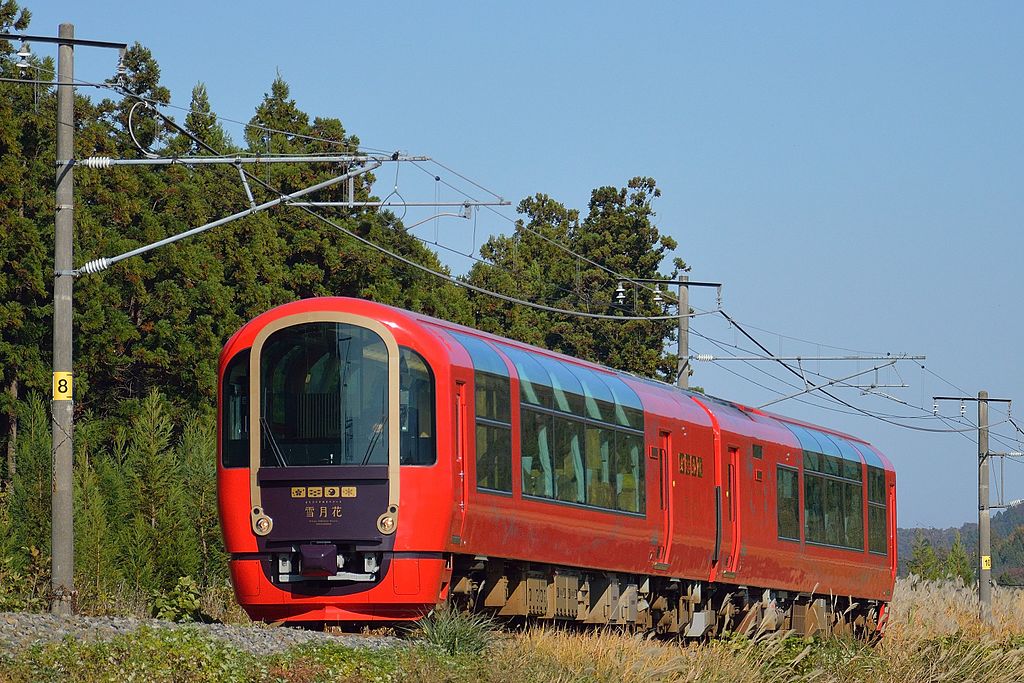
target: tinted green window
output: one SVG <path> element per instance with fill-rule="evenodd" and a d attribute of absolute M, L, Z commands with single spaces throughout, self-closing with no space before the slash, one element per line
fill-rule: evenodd
<path fill-rule="evenodd" d="M 859 484 L 855 484 L 844 482 L 842 486 L 843 497 L 842 501 L 843 511 L 842 520 L 844 533 L 839 545 L 852 549 L 863 550 L 864 546 L 863 487 Z"/>
<path fill-rule="evenodd" d="M 805 541 L 823 543 L 827 542 L 825 531 L 825 478 L 805 471 L 804 476 L 804 505 Z"/>
<path fill-rule="evenodd" d="M 874 503 L 885 504 L 885 471 L 881 468 L 870 466 L 868 468 L 868 496 L 869 502 Z"/>
<path fill-rule="evenodd" d="M 474 366 L 474 386 L 476 426 L 476 478 L 478 488 L 504 492 L 512 492 L 511 463 L 511 387 L 505 363 L 489 343 L 474 336 L 448 330 L 447 332 L 463 346 L 469 354 Z"/>
<path fill-rule="evenodd" d="M 508 423 L 511 419 L 510 402 L 510 378 L 479 371 L 475 373 L 475 416 Z"/>
<path fill-rule="evenodd" d="M 799 505 L 798 472 L 794 469 L 777 466 L 777 495 L 778 537 L 791 540 L 799 540 Z"/>
<path fill-rule="evenodd" d="M 554 485 L 552 459 L 552 418 L 550 414 L 528 409 L 524 406 L 521 411 L 521 453 L 524 494 L 550 498 L 554 497 Z"/>
<path fill-rule="evenodd" d="M 804 471 L 805 519 L 805 540 L 809 542 L 862 550 L 864 546 L 863 511 L 863 489 L 861 483 Z"/>
<path fill-rule="evenodd" d="M 555 499 L 563 501 L 581 503 L 585 502 L 585 487 L 583 467 L 583 425 L 577 421 L 555 416 L 553 420 L 554 432 L 554 459 Z"/>
<path fill-rule="evenodd" d="M 643 440 L 641 436 L 619 431 L 615 435 L 615 476 L 616 508 L 623 511 L 641 513 L 645 513 L 645 492 L 644 479 Z"/>
<path fill-rule="evenodd" d="M 615 505 L 612 481 L 612 457 L 614 445 L 615 432 L 607 428 L 587 425 L 585 433 L 585 450 L 586 457 L 585 466 L 586 498 L 588 504 L 604 508 L 614 509 Z"/>
<path fill-rule="evenodd" d="M 876 553 L 887 554 L 887 530 L 886 507 L 870 504 L 868 509 L 869 525 L 869 550 Z"/>
<path fill-rule="evenodd" d="M 885 475 L 885 469 L 868 465 L 868 524 L 869 550 L 876 553 L 887 554 L 887 505 Z"/>
<path fill-rule="evenodd" d="M 759 444 L 753 444 L 752 449 L 752 457 L 756 459 L 763 459 L 763 446 Z"/>
<path fill-rule="evenodd" d="M 247 467 L 249 462 L 249 369 L 250 351 L 246 350 L 233 357 L 225 370 L 222 382 L 222 436 L 221 451 L 223 467 Z"/>
<path fill-rule="evenodd" d="M 477 484 L 480 488 L 500 491 L 511 492 L 511 459 L 509 455 L 511 451 L 511 428 L 484 424 L 478 421 L 476 429 L 477 473 Z"/>

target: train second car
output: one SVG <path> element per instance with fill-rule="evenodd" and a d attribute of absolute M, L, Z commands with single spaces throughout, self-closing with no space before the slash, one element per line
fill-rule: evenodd
<path fill-rule="evenodd" d="M 220 361 L 218 494 L 221 519 L 237 600 L 252 618 L 265 621 L 352 622 L 415 620 L 449 599 L 502 616 L 631 626 L 694 637 L 748 627 L 875 632 L 883 621 L 896 576 L 895 472 L 883 454 L 861 439 L 603 367 L 406 311 L 354 298 L 318 298 L 286 304 L 257 317 L 228 340 Z"/>

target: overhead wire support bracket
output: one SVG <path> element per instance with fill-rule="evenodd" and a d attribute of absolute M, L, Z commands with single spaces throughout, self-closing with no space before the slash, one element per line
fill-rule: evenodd
<path fill-rule="evenodd" d="M 866 356 L 778 356 L 774 355 L 730 356 L 717 356 L 710 354 L 699 354 L 691 358 L 699 361 L 716 362 L 728 360 L 733 361 L 789 361 L 793 362 L 808 361 L 877 361 L 894 360 L 898 361 L 909 360 L 925 360 L 927 356 L 919 355 L 902 355 Z"/>
<path fill-rule="evenodd" d="M 107 168 L 115 166 L 205 165 L 229 164 L 234 165 L 292 163 L 357 163 L 415 161 L 431 161 L 430 157 L 422 156 L 400 156 L 396 158 L 392 155 L 286 155 L 264 156 L 224 155 L 222 156 L 193 156 L 128 159 L 117 159 L 103 156 L 89 157 L 78 160 L 73 159 L 57 160 L 57 167 L 69 164 L 79 164 L 89 168 Z"/>
<path fill-rule="evenodd" d="M 288 202 L 289 206 L 304 207 L 329 208 L 340 208 L 363 207 L 378 208 L 401 207 L 458 207 L 462 208 L 488 206 L 510 206 L 510 202 L 506 200 L 489 202 L 485 201 L 468 200 L 459 202 L 421 202 L 367 201 L 326 201 L 322 202 L 312 201 Z"/>
<path fill-rule="evenodd" d="M 256 203 L 252 192 L 245 172 L 241 164 L 236 161 L 235 164 L 239 173 L 242 184 L 251 208 L 255 209 Z M 351 181 L 352 177 L 348 180 Z"/>
<path fill-rule="evenodd" d="M 372 161 L 365 166 L 298 191 L 287 194 L 184 232 L 113 257 L 96 259 L 87 263 L 73 273 L 77 276 L 84 274 L 95 274 L 122 260 L 139 255 L 228 223 L 287 202 L 294 199 L 346 181 L 350 178 L 369 172 L 381 166 L 384 161 Z"/>
<path fill-rule="evenodd" d="M 759 406 L 757 408 L 762 409 L 771 405 L 793 398 L 834 385 L 840 385 L 847 380 L 869 373 L 882 368 L 890 366 L 896 363 L 896 359 L 889 362 L 873 368 L 857 372 L 847 376 L 829 381 L 819 385 L 810 385 L 804 390 L 790 395 L 784 396 Z"/>

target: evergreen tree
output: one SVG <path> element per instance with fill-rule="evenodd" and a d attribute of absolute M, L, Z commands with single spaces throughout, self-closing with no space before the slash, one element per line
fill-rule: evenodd
<path fill-rule="evenodd" d="M 17 468 L 18 402 L 30 391 L 48 388 L 48 376 L 42 351 L 52 309 L 47 306 L 52 266 L 45 237 L 48 233 L 52 245 L 52 195 L 53 169 L 52 156 L 44 161 L 43 156 L 52 138 L 54 99 L 48 88 L 26 83 L 0 82 L 0 245 L 0 443 L 4 449 L 0 464 L 0 488 L 8 488 Z M 0 5 L 0 31 L 24 31 L 28 26 L 31 15 L 13 0 L 4 0 Z M 20 74 L 13 60 L 5 58 L 15 49 L 9 41 L 0 43 L 0 77 L 17 80 Z M 52 77 L 53 61 L 29 57 L 31 79 L 48 80 Z M 47 221 L 39 219 L 45 210 Z"/>
<path fill-rule="evenodd" d="M 24 553 L 33 548 L 37 548 L 45 555 L 49 555 L 51 520 L 51 487 L 50 483 L 51 449 L 50 419 L 46 405 L 38 395 L 32 394 L 24 405 L 19 416 L 23 427 L 18 442 L 18 469 L 13 479 L 9 502 L 11 511 L 11 532 L 8 549 L 19 557 L 21 562 L 28 562 L 29 558 Z"/>
<path fill-rule="evenodd" d="M 910 572 L 925 580 L 933 581 L 942 578 L 944 573 L 944 568 L 929 540 L 919 532 L 915 536 L 911 558 L 908 566 Z"/>
<path fill-rule="evenodd" d="M 196 566 L 194 550 L 189 548 L 189 539 L 186 531 L 189 527 L 182 465 L 171 448 L 173 424 L 168 414 L 166 402 L 157 394 L 151 391 L 142 402 L 130 428 L 123 473 L 131 506 L 134 511 L 126 531 L 126 542 L 123 546 L 126 557 L 126 574 L 131 578 L 137 578 L 140 586 L 172 587 L 178 578 L 194 572 Z"/>
<path fill-rule="evenodd" d="M 967 553 L 959 532 L 956 532 L 954 543 L 945 560 L 945 575 L 950 578 L 960 578 L 966 586 L 974 583 L 974 572 L 973 565 Z"/>
<path fill-rule="evenodd" d="M 631 278 L 675 278 L 686 265 L 677 259 L 671 272 L 659 272 L 665 256 L 678 245 L 669 237 L 661 234 L 654 222 L 653 200 L 661 194 L 652 178 L 632 178 L 625 188 L 604 187 L 593 190 L 586 217 L 581 222 L 578 213 L 542 194 L 522 200 L 517 209 L 525 217 L 517 222 L 513 235 L 493 237 L 480 249 L 488 263 L 475 265 L 468 276 L 469 282 L 488 289 L 566 309 L 634 316 L 658 316 L 666 314 L 648 289 L 631 290 L 623 307 L 613 301 L 618 280 L 593 262 Z M 588 319 L 541 311 L 473 294 L 477 325 L 485 330 L 642 375 L 674 380 L 676 357 L 664 351 L 666 341 L 674 338 L 676 321 L 624 321 Z M 552 243 L 563 244 L 585 259 L 573 257 Z"/>
<path fill-rule="evenodd" d="M 78 604 L 80 608 L 100 610 L 123 579 L 115 541 L 118 517 L 112 515 L 102 480 L 96 469 L 96 456 L 91 443 L 83 443 L 83 432 L 91 426 L 95 426 L 95 422 L 81 421 L 76 432 L 75 499 L 75 586 L 79 593 Z"/>
<path fill-rule="evenodd" d="M 227 557 L 224 551 L 218 516 L 216 484 L 216 441 L 215 420 L 211 417 L 193 413 L 186 419 L 176 451 L 177 459 L 182 463 L 183 479 L 188 492 L 189 502 L 186 512 L 189 520 L 188 526 L 183 535 L 187 552 L 193 557 L 182 570 L 195 577 L 202 584 L 211 584 L 226 578 Z"/>

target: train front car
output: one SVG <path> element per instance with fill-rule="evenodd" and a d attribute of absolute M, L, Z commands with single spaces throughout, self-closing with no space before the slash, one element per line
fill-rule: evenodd
<path fill-rule="evenodd" d="M 225 346 L 220 364 L 218 495 L 224 536 L 237 600 L 252 618 L 267 621 L 321 622 L 414 619 L 437 603 L 449 570 L 441 552 L 453 501 L 450 466 L 437 463 L 437 425 L 451 419 L 451 415 L 437 415 L 436 382 L 447 382 L 443 351 L 432 337 L 416 334 L 416 324 L 397 310 L 364 301 L 326 298 L 298 301 L 272 310 L 247 323 Z"/>

